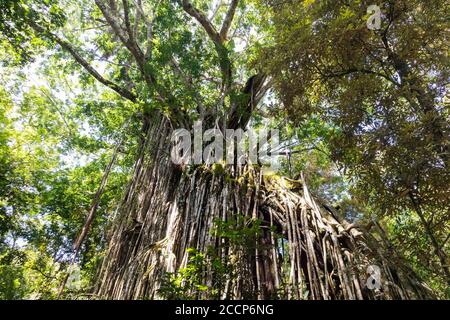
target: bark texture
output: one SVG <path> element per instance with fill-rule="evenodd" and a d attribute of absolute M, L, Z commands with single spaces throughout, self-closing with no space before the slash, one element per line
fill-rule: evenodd
<path fill-rule="evenodd" d="M 256 168 L 242 167 L 228 167 L 219 172 L 205 166 L 190 168 L 176 167 L 171 163 L 169 152 L 171 127 L 167 121 L 147 121 L 144 127 L 145 135 L 132 177 L 119 212 L 112 225 L 108 250 L 99 273 L 96 294 L 102 299 L 162 299 L 160 289 L 166 273 L 175 273 L 189 264 L 189 248 L 195 248 L 198 252 L 206 254 L 212 247 L 220 259 L 232 265 L 234 271 L 221 278 L 222 285 L 214 297 L 225 299 L 264 299 L 273 298 L 306 299 L 402 299 L 429 298 L 431 294 L 411 270 L 388 247 L 387 241 L 382 235 L 377 239 L 357 226 L 339 220 L 333 209 L 321 203 L 311 195 L 305 183 L 275 176 L 263 176 Z M 238 214 L 247 217 L 249 221 L 262 221 L 254 246 L 248 246 L 243 250 L 211 230 L 215 220 L 228 221 L 235 219 Z M 381 271 L 381 288 L 370 290 L 366 285 L 369 276 L 367 272 L 369 265 L 378 265 Z M 209 288 L 216 287 L 217 275 L 209 266 L 202 271 L 202 284 Z M 199 290 L 195 293 L 197 298 L 212 298 L 209 290 Z"/>

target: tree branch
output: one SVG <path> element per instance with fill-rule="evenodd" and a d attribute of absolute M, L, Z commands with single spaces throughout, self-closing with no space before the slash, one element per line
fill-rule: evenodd
<path fill-rule="evenodd" d="M 239 0 L 232 0 L 229 9 L 223 22 L 222 27 L 220 31 L 220 37 L 224 42 L 227 38 L 228 32 L 231 26 L 234 16 L 236 12 L 237 6 L 239 2 Z"/>
<path fill-rule="evenodd" d="M 153 32 L 153 26 L 155 18 L 154 10 L 152 10 L 151 15 L 151 20 L 148 18 L 143 9 L 142 6 L 141 0 L 132 0 L 136 8 L 136 21 L 134 31 L 136 35 L 138 26 L 137 26 L 139 18 L 143 18 L 144 21 L 147 29 L 147 43 L 146 45 L 147 47 L 145 51 L 144 57 L 146 61 L 150 59 L 152 46 Z M 159 0 L 156 5 L 156 7 L 160 4 Z"/>
<path fill-rule="evenodd" d="M 69 52 L 76 61 L 90 74 L 97 80 L 101 83 L 113 90 L 123 97 L 133 102 L 137 101 L 136 100 L 136 96 L 132 93 L 126 89 L 121 87 L 117 84 L 105 78 L 96 71 L 76 50 L 70 43 L 62 39 L 56 35 L 50 32 L 45 30 L 44 28 L 33 21 L 28 22 L 32 28 L 37 32 L 43 34 L 60 45 L 64 49 Z"/>
<path fill-rule="evenodd" d="M 248 79 L 246 84 L 244 88 L 242 89 L 241 94 L 244 99 L 240 99 L 234 102 L 228 115 L 227 120 L 227 128 L 232 129 L 245 128 L 252 115 L 254 110 L 256 106 L 264 95 L 268 88 L 263 85 L 268 77 L 264 74 L 256 74 Z"/>
<path fill-rule="evenodd" d="M 112 168 L 115 162 L 120 148 L 125 138 L 125 133 L 120 138 L 115 147 L 111 158 L 103 174 L 100 185 L 93 199 L 87 216 L 84 224 L 79 234 L 74 242 L 73 246 L 73 250 L 75 255 L 77 254 L 83 242 L 86 237 L 91 226 L 100 203 L 101 197 L 103 194 Z M 131 116 L 123 127 L 123 132 L 127 129 L 130 122 Z"/>
<path fill-rule="evenodd" d="M 154 86 L 158 94 L 157 99 L 164 102 L 164 95 L 160 93 L 160 88 L 157 87 L 156 79 L 153 75 L 146 71 L 145 65 L 146 63 L 144 54 L 135 41 L 131 38 L 127 36 L 121 26 L 117 22 L 118 19 L 108 9 L 102 0 L 95 0 L 95 2 L 101 11 L 108 23 L 119 38 L 125 46 L 131 53 L 135 59 L 141 73 L 144 78 L 145 82 L 150 86 Z"/>
<path fill-rule="evenodd" d="M 134 35 L 133 31 L 131 27 L 130 16 L 129 18 L 130 10 L 128 0 L 122 0 L 124 13 L 125 25 L 127 32 L 129 36 L 130 41 L 134 41 Z"/>
<path fill-rule="evenodd" d="M 408 194 L 414 210 L 419 217 L 429 239 L 435 250 L 435 253 L 439 259 L 441 266 L 443 270 L 448 284 L 450 284 L 450 272 L 449 267 L 447 263 L 447 254 L 443 251 L 430 227 L 429 223 L 427 222 L 423 213 L 419 202 L 411 190 Z"/>
<path fill-rule="evenodd" d="M 96 5 L 97 5 L 108 23 L 127 49 L 130 51 L 136 62 L 140 72 L 143 77 L 145 82 L 150 88 L 154 89 L 156 100 L 166 105 L 169 109 L 171 120 L 181 123 L 184 122 L 184 114 L 179 108 L 175 96 L 171 93 L 170 88 L 167 88 L 159 84 L 154 74 L 148 70 L 146 58 L 144 54 L 135 40 L 126 34 L 125 30 L 117 23 L 117 17 L 110 11 L 102 0 L 95 0 Z"/>
<path fill-rule="evenodd" d="M 201 24 L 208 35 L 214 43 L 222 45 L 222 40 L 217 30 L 206 16 L 196 8 L 187 0 L 181 0 L 182 6 L 185 11 L 186 12 L 193 17 Z"/>
<path fill-rule="evenodd" d="M 211 21 L 213 21 L 213 20 L 217 14 L 221 6 L 223 6 L 223 0 L 219 0 L 219 1 L 209 17 L 207 18 Z"/>
<path fill-rule="evenodd" d="M 349 69 L 336 72 L 331 72 L 323 73 L 322 71 L 318 72 L 325 78 L 332 78 L 339 77 L 355 73 L 371 74 L 385 79 L 397 86 L 401 85 L 386 75 L 369 69 L 353 68 L 349 68 Z M 316 66 L 317 70 L 321 70 L 317 68 Z"/>
<path fill-rule="evenodd" d="M 113 12 L 109 10 L 102 0 L 95 0 L 96 5 L 97 5 L 108 23 L 110 25 L 114 32 L 119 38 L 122 42 L 133 55 L 138 63 L 143 62 L 143 56 L 144 56 L 142 52 L 135 42 L 127 35 L 123 29 L 118 23 L 118 19 Z"/>
<path fill-rule="evenodd" d="M 228 54 L 228 49 L 224 45 L 224 40 L 211 22 L 206 15 L 201 12 L 196 8 L 187 0 L 179 0 L 185 12 L 189 14 L 199 22 L 207 33 L 209 37 L 215 45 L 216 51 L 218 55 L 219 59 L 220 68 L 222 73 L 223 83 L 222 91 L 226 93 L 229 87 L 230 89 L 232 82 L 232 64 Z M 231 19 L 234 14 L 229 12 L 231 16 L 230 17 Z"/>

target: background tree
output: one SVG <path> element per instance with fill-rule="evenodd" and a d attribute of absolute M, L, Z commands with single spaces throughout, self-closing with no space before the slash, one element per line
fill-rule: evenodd
<path fill-rule="evenodd" d="M 449 40 L 448 25 L 449 4 L 445 1 L 362 1 L 346 2 L 324 1 L 268 1 L 268 7 L 274 24 L 271 30 L 274 41 L 272 47 L 264 52 L 263 63 L 268 65 L 268 72 L 274 76 L 278 94 L 283 103 L 283 110 L 298 121 L 313 115 L 336 128 L 329 142 L 332 160 L 337 161 L 353 182 L 355 194 L 380 217 L 387 216 L 402 223 L 395 228 L 404 228 L 405 216 L 414 215 L 420 224 L 415 234 L 426 233 L 425 246 L 417 251 L 417 255 L 424 255 L 432 247 L 433 256 L 429 258 L 435 274 L 441 275 L 445 282 L 449 282 L 448 257 L 449 186 L 448 153 L 449 148 L 448 101 L 449 66 L 448 47 Z M 381 10 L 381 29 L 369 30 L 366 25 L 369 15 L 366 10 L 372 4 L 377 4 Z"/>

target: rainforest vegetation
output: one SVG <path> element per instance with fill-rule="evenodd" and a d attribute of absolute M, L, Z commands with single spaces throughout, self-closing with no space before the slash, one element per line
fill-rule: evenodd
<path fill-rule="evenodd" d="M 0 299 L 449 299 L 450 185 L 449 156 L 450 2 L 441 0 L 23 0 L 0 0 Z M 202 121 L 204 128 L 229 129 L 279 129 L 279 148 L 272 151 L 279 169 L 265 173 L 261 163 L 174 164 L 171 160 L 171 134 L 178 128 L 192 129 L 195 121 Z"/>

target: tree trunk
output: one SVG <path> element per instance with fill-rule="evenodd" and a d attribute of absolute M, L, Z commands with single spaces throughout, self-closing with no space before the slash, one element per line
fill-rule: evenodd
<path fill-rule="evenodd" d="M 171 127 L 168 121 L 155 117 L 153 121 L 147 119 L 144 128 L 145 135 L 129 186 L 111 230 L 108 250 L 99 273 L 96 289 L 99 298 L 112 299 L 154 299 L 163 298 L 162 288 L 167 274 L 175 274 L 185 269 L 194 253 L 188 248 L 193 248 L 204 257 L 210 257 L 212 251 L 219 262 L 226 267 L 227 272 L 219 273 L 212 263 L 202 264 L 200 282 L 203 287 L 184 287 L 194 298 L 249 299 L 286 298 L 301 299 L 396 299 L 429 298 L 431 294 L 412 272 L 381 243 L 360 228 L 338 219 L 332 209 L 320 203 L 311 196 L 305 183 L 274 176 L 263 176 L 256 168 L 227 166 L 223 171 L 204 166 L 181 168 L 172 164 L 169 156 Z M 243 217 L 245 226 L 257 226 L 253 246 L 241 241 L 252 239 L 245 234 L 232 238 L 213 230 L 214 223 L 236 221 L 239 216 Z M 366 286 L 368 265 L 376 265 L 381 269 L 380 288 L 371 290 Z M 186 280 L 178 285 L 183 287 Z"/>

